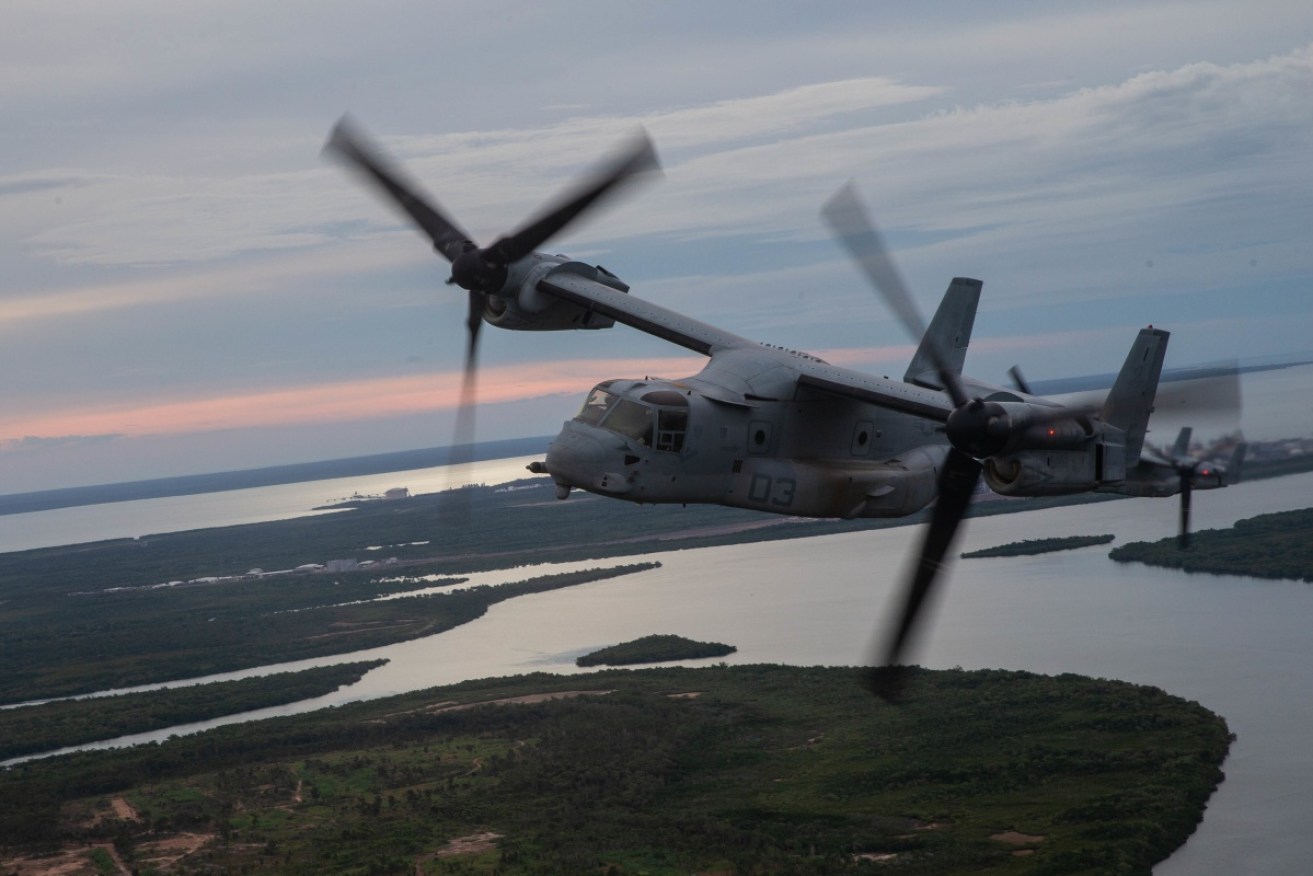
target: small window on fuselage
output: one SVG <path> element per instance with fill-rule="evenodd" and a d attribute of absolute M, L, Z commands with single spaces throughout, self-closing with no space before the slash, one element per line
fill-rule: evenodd
<path fill-rule="evenodd" d="M 656 433 L 654 446 L 657 451 L 681 452 L 688 426 L 688 402 L 685 395 L 669 389 L 649 391 L 641 397 L 643 401 L 658 406 Z"/>
<path fill-rule="evenodd" d="M 687 408 L 680 409 L 658 409 L 657 429 L 655 449 L 662 451 L 679 452 L 682 448 L 687 427 L 688 413 Z"/>

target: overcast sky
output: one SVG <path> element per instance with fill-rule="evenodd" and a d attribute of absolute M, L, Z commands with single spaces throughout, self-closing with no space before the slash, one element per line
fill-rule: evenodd
<path fill-rule="evenodd" d="M 443 285 L 449 268 L 389 209 L 319 153 L 331 125 L 349 110 L 483 243 L 511 229 L 640 125 L 653 136 L 665 179 L 597 214 L 549 247 L 609 267 L 643 296 L 735 332 L 883 373 L 900 374 L 912 348 L 895 320 L 862 283 L 818 218 L 819 206 L 847 179 L 858 183 L 924 310 L 931 311 L 951 276 L 979 276 L 986 285 L 967 371 L 1001 383 L 1014 362 L 1033 380 L 1116 370 L 1138 327 L 1150 323 L 1172 330 L 1168 367 L 1313 351 L 1313 11 L 1294 2 L 966 3 L 446 2 L 200 2 L 7 2 L 0 44 L 0 493 L 330 458 L 448 444 L 463 346 L 463 295 Z M 693 374 L 702 361 L 622 326 L 605 333 L 484 332 L 480 439 L 552 434 L 594 383 L 607 377 Z"/>

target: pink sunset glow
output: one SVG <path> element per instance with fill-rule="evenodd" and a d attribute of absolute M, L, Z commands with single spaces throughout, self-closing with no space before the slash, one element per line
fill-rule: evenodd
<path fill-rule="evenodd" d="M 201 398 L 158 398 L 95 404 L 38 411 L 10 411 L 0 415 L 0 449 L 24 438 L 116 434 L 130 436 L 182 434 L 244 428 L 352 421 L 451 409 L 460 404 L 460 372 L 435 373 L 299 386 Z M 496 404 L 560 394 L 582 395 L 595 383 L 611 377 L 663 376 L 677 379 L 697 373 L 707 362 L 702 357 L 692 355 L 634 359 L 581 359 L 483 367 L 479 374 L 478 402 Z M 820 356 L 835 365 L 898 374 L 914 352 L 910 344 L 873 348 L 848 348 L 818 351 Z M 1033 339 L 990 339 L 977 346 L 995 349 L 1015 349 L 1059 342 L 1052 336 L 1039 344 Z"/>
<path fill-rule="evenodd" d="M 185 399 L 155 399 L 84 406 L 29 413 L 11 412 L 0 417 L 0 445 L 26 437 L 113 434 L 132 436 L 177 434 L 252 427 L 350 421 L 455 408 L 460 402 L 461 376 L 457 371 L 282 388 L 235 395 Z M 644 359 L 602 360 L 577 360 L 485 367 L 480 370 L 478 393 L 479 403 L 499 403 L 564 393 L 583 395 L 594 383 L 609 376 L 688 375 L 700 369 L 706 360 L 693 356 Z"/>

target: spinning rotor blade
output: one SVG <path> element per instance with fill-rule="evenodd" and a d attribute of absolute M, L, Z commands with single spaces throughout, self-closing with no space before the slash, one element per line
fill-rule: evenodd
<path fill-rule="evenodd" d="M 1062 421 L 1080 421 L 1108 410 L 1108 392 L 1051 405 L 1043 400 L 1018 404 L 968 397 L 962 379 L 928 330 L 879 234 L 858 197 L 851 182 L 839 190 L 822 208 L 822 215 L 873 287 L 883 296 L 910 334 L 921 343 L 954 407 L 943 424 L 950 447 L 937 483 L 938 495 L 909 581 L 905 584 L 903 610 L 884 650 L 876 655 L 876 667 L 868 674 L 868 686 L 876 694 L 890 701 L 898 699 L 906 673 L 900 663 L 905 645 L 941 572 L 944 559 L 966 513 L 982 469 L 981 461 L 1025 443 L 1027 433 Z M 1180 407 L 1192 410 L 1234 410 L 1238 408 L 1238 383 L 1235 370 L 1222 368 L 1181 388 L 1158 388 L 1154 407 Z M 1181 480 L 1181 545 L 1188 545 L 1190 501 L 1196 469 L 1181 470 L 1180 461 L 1172 460 Z M 1030 396 L 1032 390 L 1016 367 L 1010 372 L 1017 389 Z"/>
<path fill-rule="evenodd" d="M 905 587 L 901 613 L 885 646 L 875 657 L 875 666 L 867 674 L 867 687 L 874 693 L 892 703 L 900 698 L 905 679 L 905 668 L 900 663 L 903 651 L 939 578 L 948 551 L 964 517 L 983 467 L 973 456 L 951 446 L 936 484 L 938 492 L 929 524 L 924 531 L 915 566 Z M 858 197 L 851 182 L 839 190 L 824 206 L 821 213 L 847 251 L 851 254 L 872 286 L 883 296 L 910 334 L 918 340 L 926 338 L 927 328 L 875 226 Z M 967 396 L 957 372 L 949 366 L 944 352 L 931 345 L 928 350 L 939 378 L 956 407 L 949 419 L 979 430 L 989 429 L 988 411 Z"/>
<path fill-rule="evenodd" d="M 1018 366 L 1014 365 L 1007 372 L 1012 379 L 1014 384 L 1019 391 L 1028 395 L 1033 395 L 1029 385 Z"/>
<path fill-rule="evenodd" d="M 578 218 L 585 211 L 597 205 L 605 198 L 614 194 L 641 175 L 659 168 L 653 144 L 645 132 L 640 131 L 627 143 L 620 148 L 593 180 L 579 185 L 572 191 L 563 196 L 556 205 L 546 209 L 515 232 L 500 239 L 483 251 L 482 256 L 489 263 L 506 265 L 532 253 Z"/>
<path fill-rule="evenodd" d="M 536 250 L 586 212 L 644 173 L 658 168 L 654 147 L 645 132 L 638 132 L 596 176 L 581 184 L 512 233 L 483 250 L 414 183 L 349 117 L 344 117 L 334 126 L 324 152 L 341 160 L 405 212 L 415 225 L 428 236 L 436 250 L 453 264 L 447 283 L 467 290 L 467 341 L 460 399 L 453 441 L 453 459 L 457 464 L 471 457 L 477 385 L 478 340 L 490 295 L 502 293 L 509 277 L 508 267 Z"/>
<path fill-rule="evenodd" d="M 1020 433 L 1046 423 L 1089 416 L 1102 405 L 1045 408 L 1032 406 L 1017 420 L 1002 405 L 968 397 L 958 372 L 948 365 L 948 358 L 935 344 L 890 255 L 851 182 L 839 190 L 822 209 L 822 215 L 873 286 L 882 294 L 903 324 L 918 341 L 929 341 L 928 350 L 939 378 L 955 406 L 944 425 L 951 446 L 937 482 L 938 496 L 919 548 L 917 562 L 904 589 L 905 597 L 901 614 L 885 649 L 877 655 L 877 666 L 868 674 L 868 685 L 873 692 L 891 702 L 899 697 L 905 673 L 899 662 L 924 605 L 938 581 L 948 551 L 966 513 L 983 468 L 980 460 L 1004 449 Z M 1012 374 L 1023 393 L 1030 390 L 1016 368 Z"/>
<path fill-rule="evenodd" d="M 472 448 L 474 433 L 474 409 L 477 392 L 477 365 L 478 341 L 486 303 L 486 296 L 476 291 L 468 291 L 468 307 L 466 323 L 468 337 L 463 371 L 460 404 L 457 413 L 454 442 L 455 447 L 466 447 L 472 454 Z M 457 460 L 463 462 L 469 460 Z"/>
<path fill-rule="evenodd" d="M 440 210 L 433 199 L 424 195 L 415 184 L 404 179 L 404 174 L 364 133 L 348 116 L 344 116 L 335 126 L 324 148 L 325 152 L 341 160 L 364 177 L 399 206 L 430 239 L 435 249 L 449 261 L 454 262 L 464 249 L 469 237 L 460 227 Z"/>
<path fill-rule="evenodd" d="M 1194 472 L 1194 467 L 1187 469 L 1182 467 L 1180 478 L 1180 523 L 1178 537 L 1178 547 L 1183 550 L 1189 548 L 1190 538 L 1190 524 L 1191 496 L 1193 485 L 1192 481 Z"/>
<path fill-rule="evenodd" d="M 1141 452 L 1144 458 L 1157 465 L 1173 470 L 1178 479 L 1178 493 L 1180 497 L 1179 516 L 1178 547 L 1183 550 L 1189 548 L 1190 534 L 1190 507 L 1195 475 L 1199 467 L 1204 461 L 1184 455 L 1183 443 L 1187 442 L 1190 430 L 1182 429 L 1182 434 L 1170 454 L 1164 454 L 1147 447 Z"/>
<path fill-rule="evenodd" d="M 1221 422 L 1237 420 L 1242 409 L 1241 391 L 1238 364 L 1233 363 L 1217 368 L 1202 376 L 1188 379 L 1176 379 L 1161 383 L 1154 399 L 1155 413 L 1162 417 L 1174 419 L 1181 416 L 1204 417 Z"/>
<path fill-rule="evenodd" d="M 911 335 L 919 340 L 926 335 L 926 324 L 907 289 L 882 239 L 857 195 L 855 186 L 850 182 L 841 188 L 822 208 L 822 215 L 841 242 L 861 268 L 868 280 L 883 297 Z M 948 367 L 946 358 L 939 349 L 931 349 L 937 373 L 955 406 L 962 406 L 969 401 L 956 372 Z"/>
<path fill-rule="evenodd" d="M 477 343 L 483 312 L 486 303 L 484 294 L 474 291 L 468 291 L 469 309 L 467 319 L 468 335 L 460 398 L 456 413 L 451 448 L 447 461 L 448 465 L 446 491 L 450 493 L 464 485 L 458 481 L 465 473 L 460 470 L 473 461 L 474 449 L 476 402 L 477 390 Z M 463 526 L 469 523 L 469 491 L 456 492 L 455 518 Z"/>
<path fill-rule="evenodd" d="M 875 694 L 890 702 L 900 699 L 905 678 L 905 668 L 899 662 L 906 644 L 917 623 L 920 613 L 937 582 L 947 554 L 955 537 L 980 477 L 982 465 L 970 456 L 954 449 L 949 451 L 938 481 L 938 495 L 929 524 L 925 529 L 916 564 L 904 591 L 903 607 L 894 630 L 883 651 L 876 655 L 877 665 L 867 674 L 867 686 Z"/>

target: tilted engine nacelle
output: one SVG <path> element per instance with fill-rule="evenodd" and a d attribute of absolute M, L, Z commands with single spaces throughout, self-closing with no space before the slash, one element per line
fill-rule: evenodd
<path fill-rule="evenodd" d="M 578 275 L 621 292 L 629 292 L 629 286 L 604 268 L 557 257 L 534 255 L 515 265 L 499 293 L 488 295 L 483 317 L 486 322 L 502 329 L 536 331 L 548 331 L 611 328 L 615 321 L 600 314 L 541 293 L 537 289 L 537 283 L 554 274 L 567 273 Z"/>
<path fill-rule="evenodd" d="M 1142 463 L 1129 471 L 1124 482 L 1115 485 L 1102 487 L 1103 491 L 1138 497 L 1153 497 L 1158 498 L 1177 495 L 1181 492 L 1182 484 L 1180 473 L 1163 464 Z M 1203 462 L 1189 476 L 1191 489 L 1202 490 L 1221 488 L 1235 482 L 1227 476 L 1227 468 L 1222 464 Z"/>
<path fill-rule="evenodd" d="M 994 492 L 1009 496 L 1054 496 L 1088 491 L 1107 481 L 1121 481 L 1125 476 L 1124 437 L 1120 430 L 1076 412 L 1056 418 L 1054 408 L 1026 403 L 987 401 L 973 410 L 963 405 L 963 421 L 977 429 L 969 435 L 973 446 L 986 451 L 983 477 Z M 949 438 L 953 439 L 953 419 L 949 418 Z"/>
<path fill-rule="evenodd" d="M 1203 462 L 1196 467 L 1191 475 L 1192 489 L 1214 489 L 1223 487 L 1228 485 L 1226 467 L 1222 464 Z"/>
<path fill-rule="evenodd" d="M 1092 490 L 1098 485 L 1095 446 L 1091 444 L 1087 449 L 1073 450 L 1031 450 L 1008 455 L 988 458 L 985 462 L 983 475 L 989 487 L 997 493 L 1008 496 L 1049 496 L 1070 494 Z"/>

